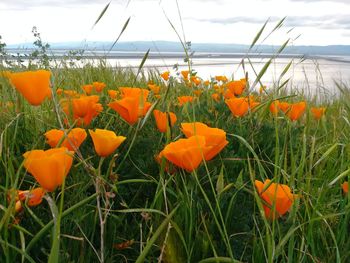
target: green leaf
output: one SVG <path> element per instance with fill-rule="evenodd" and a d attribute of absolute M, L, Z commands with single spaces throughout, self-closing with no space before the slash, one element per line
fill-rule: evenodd
<path fill-rule="evenodd" d="M 53 218 L 54 223 L 53 242 L 51 248 L 50 254 L 48 260 L 49 263 L 57 263 L 59 260 L 59 256 L 60 236 L 60 223 L 58 219 L 59 215 L 58 209 L 55 202 L 54 201 L 49 195 L 46 195 L 45 198 L 47 201 L 49 205 Z"/>
<path fill-rule="evenodd" d="M 1 239 L 0 238 L 0 243 L 3 245 L 5 245 L 17 252 L 27 259 L 27 261 L 32 262 L 30 263 L 35 263 L 35 261 L 25 252 L 13 245 L 9 243 L 8 242 Z"/>
<path fill-rule="evenodd" d="M 264 168 L 257 154 L 249 143 L 242 137 L 238 135 L 232 134 L 228 134 L 226 135 L 231 136 L 235 138 L 236 138 L 246 146 L 248 150 L 252 153 L 254 157 L 254 161 L 256 161 L 257 162 L 260 175 L 263 179 L 267 178 L 265 169 Z"/>
<path fill-rule="evenodd" d="M 52 220 L 46 224 L 33 238 L 29 243 L 27 247 L 26 248 L 26 253 L 30 253 L 29 252 L 36 243 L 54 224 L 54 220 Z M 95 198 L 97 194 L 96 193 L 88 197 L 77 203 L 62 213 L 61 218 L 63 218 L 68 215 L 75 210 L 84 205 Z"/>
<path fill-rule="evenodd" d="M 242 261 L 235 260 L 227 257 L 210 257 L 212 258 L 207 258 L 200 261 L 198 262 L 201 263 L 219 263 L 217 262 L 224 263 L 238 263 Z"/>
<path fill-rule="evenodd" d="M 220 172 L 220 173 L 217 180 L 216 187 L 217 194 L 221 194 L 222 190 L 223 192 L 224 186 L 224 178 L 223 167 L 222 165 Z"/>
<path fill-rule="evenodd" d="M 140 263 L 144 262 L 147 255 L 153 245 L 158 238 L 166 227 L 167 227 L 172 217 L 175 213 L 177 210 L 179 206 L 177 206 L 166 218 L 157 229 L 153 235 L 147 243 L 146 247 L 144 249 L 139 256 L 136 261 L 136 263 Z"/>
<path fill-rule="evenodd" d="M 241 173 L 240 171 L 239 175 L 236 180 L 235 185 L 236 188 L 239 189 L 243 186 L 243 170 L 241 170 Z"/>
<path fill-rule="evenodd" d="M 333 180 L 329 183 L 329 186 L 332 186 L 333 185 L 338 181 L 349 174 L 350 172 L 350 168 L 348 169 L 347 170 L 343 172 Z"/>
<path fill-rule="evenodd" d="M 336 143 L 330 147 L 321 157 L 313 166 L 312 168 L 316 167 L 318 165 L 332 153 L 338 146 L 343 145 L 339 143 Z"/>

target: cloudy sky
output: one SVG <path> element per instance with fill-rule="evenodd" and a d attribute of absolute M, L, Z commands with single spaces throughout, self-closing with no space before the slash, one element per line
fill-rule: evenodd
<path fill-rule="evenodd" d="M 313 45 L 350 44 L 350 0 L 247 0 L 243 1 L 225 0 L 178 0 L 178 5 L 183 23 L 183 30 L 181 25 L 176 0 L 112 0 L 107 11 L 98 24 L 92 29 L 93 24 L 109 0 L 0 0 L 0 35 L 7 44 L 33 42 L 31 31 L 33 25 L 37 27 L 44 41 L 49 43 L 71 41 L 114 41 L 127 19 L 131 17 L 130 23 L 120 40 L 125 41 L 141 40 L 146 41 L 164 40 L 177 41 L 177 36 L 167 20 L 167 16 L 182 37 L 184 32 L 187 41 L 200 42 L 249 44 L 267 19 L 269 19 L 267 34 L 283 17 L 287 16 L 284 26 L 264 42 L 270 44 L 281 44 L 288 38 L 295 39 L 292 44 L 299 45 Z"/>

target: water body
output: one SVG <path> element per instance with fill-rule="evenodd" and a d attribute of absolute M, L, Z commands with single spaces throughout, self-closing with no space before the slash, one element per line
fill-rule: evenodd
<path fill-rule="evenodd" d="M 280 85 L 289 80 L 285 87 L 292 90 L 298 90 L 305 93 L 322 93 L 326 95 L 330 95 L 337 94 L 338 90 L 335 85 L 335 81 L 339 82 L 350 83 L 350 63 L 343 57 L 338 61 L 326 58 L 308 59 L 294 58 L 279 58 L 272 60 L 261 80 L 262 84 L 268 87 L 275 85 Z M 223 75 L 237 79 L 244 78 L 246 72 L 251 83 L 253 85 L 260 72 L 266 65 L 270 58 L 252 58 L 244 60 L 244 69 L 241 58 L 223 58 L 193 58 L 191 68 L 204 80 L 210 79 L 218 75 Z M 188 64 L 181 59 L 166 58 L 162 59 L 156 58 L 149 58 L 144 65 L 144 69 L 155 69 L 161 72 L 169 70 L 173 76 L 179 74 L 179 71 L 188 69 Z M 106 59 L 109 64 L 116 67 L 133 67 L 137 69 L 142 59 L 132 59 Z M 288 64 L 291 63 L 287 72 L 281 77 Z M 260 88 L 260 83 L 257 83 L 256 88 Z"/>
<path fill-rule="evenodd" d="M 289 80 L 285 88 L 303 93 L 307 93 L 316 94 L 321 93 L 327 96 L 331 96 L 338 93 L 338 89 L 336 88 L 335 81 L 350 84 L 350 56 L 309 56 L 294 54 L 284 54 L 279 57 L 272 60 L 261 79 L 261 83 L 269 88 L 272 86 L 279 86 L 286 81 Z M 219 75 L 224 75 L 230 78 L 239 79 L 244 77 L 246 72 L 251 84 L 254 84 L 257 77 L 271 57 L 271 54 L 253 54 L 223 53 L 195 53 L 192 59 L 192 68 L 202 80 L 207 80 Z M 102 61 L 113 67 L 133 68 L 136 72 L 144 56 L 144 52 L 131 52 L 113 51 L 107 54 L 105 51 L 91 51 L 85 52 L 81 60 L 75 62 L 75 66 L 81 67 L 87 64 L 97 65 Z M 144 71 L 153 70 L 164 71 L 169 70 L 173 76 L 179 75 L 180 70 L 188 70 L 188 63 L 184 62 L 185 53 L 179 52 L 164 52 L 162 53 L 150 53 L 143 67 Z M 52 65 L 60 67 L 60 61 L 65 58 L 66 50 L 55 50 L 50 54 L 53 60 Z M 287 72 L 281 77 L 282 71 L 283 73 L 290 62 L 291 64 Z M 260 83 L 256 83 L 255 89 L 260 89 Z M 242 64 L 242 58 L 244 58 L 244 67 Z M 13 54 L 19 53 L 17 49 Z"/>

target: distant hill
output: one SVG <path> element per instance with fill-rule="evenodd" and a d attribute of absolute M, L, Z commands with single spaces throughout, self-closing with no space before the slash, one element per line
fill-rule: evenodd
<path fill-rule="evenodd" d="M 135 41 L 131 42 L 119 42 L 114 46 L 113 51 L 138 52 L 145 52 L 149 49 L 153 52 L 183 52 L 183 48 L 181 44 L 182 43 L 166 41 Z M 287 46 L 283 52 L 285 54 L 312 55 L 317 55 L 350 56 L 350 45 L 332 45 L 330 46 Z M 212 53 L 246 53 L 249 49 L 249 45 L 213 43 L 197 43 L 191 42 L 191 50 L 195 52 Z M 51 43 L 50 44 L 51 49 L 56 50 L 75 50 L 80 49 L 92 51 L 108 51 L 112 45 L 112 42 L 94 42 L 73 42 Z M 279 46 L 265 45 L 261 45 L 253 48 L 249 53 L 270 54 L 275 53 L 279 48 Z M 23 44 L 8 45 L 7 50 L 22 50 L 36 48 L 30 43 L 21 43 Z"/>

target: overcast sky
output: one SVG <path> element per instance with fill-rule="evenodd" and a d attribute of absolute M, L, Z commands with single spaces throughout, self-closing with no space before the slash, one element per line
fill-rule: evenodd
<path fill-rule="evenodd" d="M 157 40 L 163 40 L 178 41 L 177 36 L 167 20 L 166 15 L 179 32 L 183 36 L 176 0 L 112 0 L 107 11 L 95 28 L 91 29 L 95 21 L 109 0 L 0 0 L 0 35 L 7 44 L 34 42 L 31 32 L 32 26 L 37 26 L 43 40 L 50 43 L 72 41 L 114 41 L 128 17 L 132 18 L 120 41 L 129 41 L 140 40 L 144 41 Z M 313 45 L 350 44 L 350 0 L 246 0 L 242 1 L 228 0 L 178 0 L 186 40 L 194 42 L 226 43 L 249 44 L 267 19 L 270 21 L 267 33 L 275 26 L 281 18 L 288 16 L 283 26 L 279 31 L 268 38 L 264 43 L 273 44 L 282 44 L 287 38 L 296 39 L 292 44 L 299 45 Z"/>

